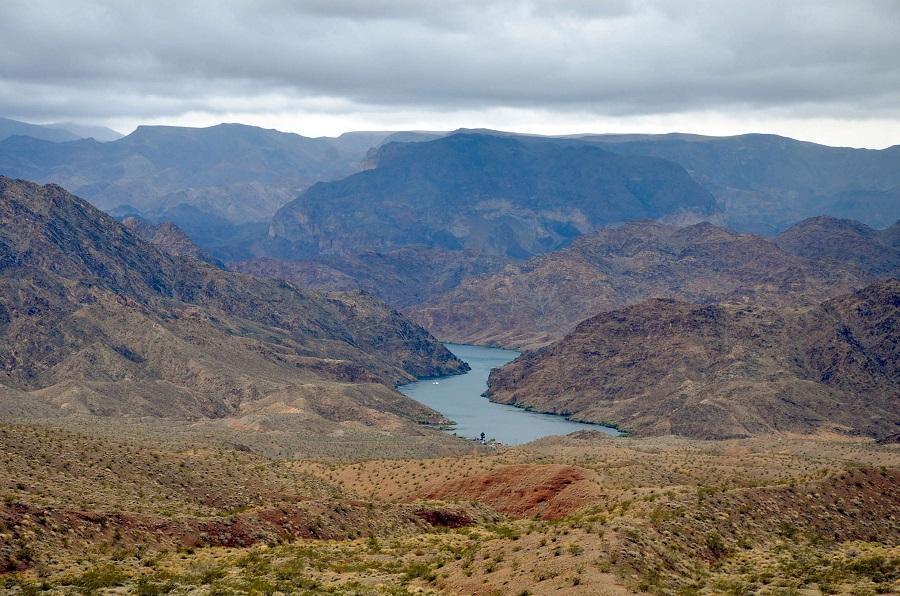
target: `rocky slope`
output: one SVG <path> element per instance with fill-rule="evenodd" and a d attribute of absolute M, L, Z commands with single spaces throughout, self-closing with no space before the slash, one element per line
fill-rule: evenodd
<path fill-rule="evenodd" d="M 499 270 L 511 260 L 502 257 L 478 254 L 471 251 L 456 251 L 419 247 L 402 247 L 383 251 L 365 251 L 358 254 L 343 256 L 326 256 L 316 260 L 294 261 L 266 258 L 251 259 L 229 262 L 230 269 L 251 274 L 287 280 L 302 287 L 330 290 L 360 289 L 375 295 L 399 309 L 422 303 L 434 296 L 451 291 L 465 279 Z"/>
<path fill-rule="evenodd" d="M 223 264 L 206 251 L 198 246 L 179 228 L 171 222 L 165 222 L 155 225 L 135 216 L 128 216 L 120 222 L 138 236 L 156 246 L 170 255 L 182 257 L 190 257 L 224 268 Z"/>
<path fill-rule="evenodd" d="M 615 222 L 690 213 L 708 216 L 715 208 L 713 197 L 693 181 L 684 169 L 666 160 L 640 156 L 620 156 L 578 141 L 458 133 L 428 142 L 390 143 L 381 147 L 374 158 L 374 168 L 337 181 L 316 184 L 275 214 L 270 228 L 271 252 L 294 258 L 307 258 L 323 254 L 350 255 L 369 250 L 382 250 L 402 246 L 422 246 L 520 258 L 559 248 L 578 235 Z"/>
<path fill-rule="evenodd" d="M 328 296 L 299 289 L 287 283 L 227 272 L 197 260 L 175 257 L 161 251 L 124 226 L 55 185 L 41 186 L 0 176 L 0 383 L 17 409 L 21 410 L 24 395 L 67 412 L 109 415 L 132 414 L 185 418 L 251 415 L 259 407 L 258 416 L 290 413 L 300 425 L 322 420 L 355 422 L 377 426 L 402 425 L 404 419 L 441 420 L 437 414 L 402 396 L 392 385 L 420 376 L 460 372 L 466 367 L 430 335 L 375 299 L 362 294 Z"/>
<path fill-rule="evenodd" d="M 658 299 L 590 318 L 557 343 L 524 355 L 490 375 L 488 393 L 492 400 L 595 422 L 607 421 L 640 435 L 672 434 L 705 439 L 737 437 L 770 432 L 810 432 L 824 429 L 880 437 L 895 435 L 900 417 L 900 281 L 893 279 L 878 282 L 805 311 L 744 305 L 702 305 Z"/>
<path fill-rule="evenodd" d="M 704 222 L 683 228 L 651 222 L 638 222 L 581 236 L 566 249 L 507 266 L 496 273 L 466 279 L 454 290 L 407 309 L 408 315 L 442 339 L 462 343 L 496 344 L 512 347 L 535 347 L 559 338 L 586 317 L 654 297 L 665 297 L 694 302 L 737 301 L 773 306 L 786 305 L 812 305 L 828 297 L 865 283 L 869 276 L 850 263 L 839 266 L 791 254 L 762 237 L 734 233 Z"/>
<path fill-rule="evenodd" d="M 876 275 L 900 275 L 900 245 L 897 240 L 900 221 L 890 228 L 878 231 L 857 221 L 820 216 L 799 222 L 781 234 L 774 238 L 774 242 L 782 249 L 795 255 L 828 261 L 839 266 L 851 264 L 868 273 Z"/>
<path fill-rule="evenodd" d="M 891 247 L 895 250 L 900 250 L 900 219 L 894 224 L 887 228 L 877 231 L 876 234 L 880 242 L 885 245 Z"/>

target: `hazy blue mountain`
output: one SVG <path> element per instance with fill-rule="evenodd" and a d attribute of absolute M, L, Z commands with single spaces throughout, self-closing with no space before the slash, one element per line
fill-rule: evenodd
<path fill-rule="evenodd" d="M 267 221 L 252 221 L 236 223 L 224 217 L 185 203 L 181 203 L 155 211 L 151 216 L 129 205 L 122 205 L 109 210 L 110 214 L 121 221 L 128 217 L 137 217 L 154 225 L 158 225 L 168 222 L 172 223 L 185 232 L 192 241 L 224 260 L 241 259 L 260 255 L 256 251 L 256 245 L 266 238 L 269 225 Z"/>
<path fill-rule="evenodd" d="M 269 235 L 280 253 L 298 257 L 322 254 L 351 254 L 366 250 L 405 246 L 423 246 L 523 258 L 563 246 L 574 237 L 602 226 L 635 219 L 652 219 L 689 213 L 703 217 L 715 212 L 715 199 L 692 179 L 683 168 L 672 162 L 652 157 L 619 155 L 584 142 L 555 139 L 458 133 L 431 141 L 384 144 L 372 158 L 373 168 L 336 181 L 317 183 L 275 214 Z"/>
<path fill-rule="evenodd" d="M 805 218 L 821 215 L 858 220 L 872 227 L 882 228 L 892 224 L 900 217 L 900 145 L 881 150 L 830 147 L 773 135 L 751 134 L 728 137 L 706 137 L 698 135 L 670 134 L 666 135 L 585 135 L 578 138 L 602 144 L 609 150 L 624 154 L 652 155 L 673 161 L 685 167 L 698 182 L 712 192 L 724 212 L 726 224 L 733 229 L 768 234 L 776 233 Z"/>
<path fill-rule="evenodd" d="M 69 130 L 28 123 L 0 117 L 0 140 L 15 136 L 26 136 L 53 142 L 71 141 L 80 138 L 80 136 Z"/>
<path fill-rule="evenodd" d="M 418 142 L 434 140 L 452 134 L 450 131 L 400 131 L 392 133 L 383 140 L 383 145 L 392 142 Z M 458 133 L 463 131 L 454 131 Z"/>
<path fill-rule="evenodd" d="M 80 138 L 92 138 L 101 142 L 115 141 L 123 137 L 122 133 L 107 127 L 99 126 L 84 125 L 71 122 L 61 122 L 44 125 L 49 128 L 68 131 Z"/>
<path fill-rule="evenodd" d="M 334 146 L 339 151 L 350 156 L 364 156 L 370 148 L 379 146 L 396 133 L 389 131 L 352 131 L 341 134 L 337 137 L 319 137 Z"/>
<path fill-rule="evenodd" d="M 141 126 L 126 137 L 105 143 L 89 140 L 55 143 L 24 137 L 12 137 L 0 142 L 0 173 L 9 176 L 62 184 L 105 210 L 127 204 L 151 220 L 184 204 L 206 215 L 222 218 L 234 224 L 266 220 L 282 205 L 296 197 L 298 193 L 316 181 L 343 177 L 358 169 L 371 141 L 383 138 L 380 133 L 313 139 L 294 134 L 236 124 L 224 124 L 206 128 L 192 128 L 161 126 Z M 191 234 L 190 226 L 174 222 Z"/>
<path fill-rule="evenodd" d="M 879 151 L 828 147 L 770 135 L 715 137 L 685 134 L 653 135 L 579 135 L 575 138 L 553 138 L 485 130 L 433 131 L 362 131 L 318 139 L 232 123 L 204 128 L 143 126 L 121 139 L 99 143 L 103 130 L 61 130 L 0 118 L 0 174 L 62 184 L 113 214 L 119 206 L 152 222 L 173 221 L 196 242 L 226 260 L 262 256 L 311 258 L 321 253 L 346 254 L 411 245 L 524 257 L 562 246 L 574 236 L 607 224 L 637 219 L 665 219 L 689 223 L 703 217 L 736 230 L 775 234 L 804 219 L 819 215 L 855 219 L 879 229 L 900 219 L 900 146 Z M 301 198 L 269 223 L 274 213 L 303 193 Z M 91 133 L 97 140 L 76 138 Z"/>

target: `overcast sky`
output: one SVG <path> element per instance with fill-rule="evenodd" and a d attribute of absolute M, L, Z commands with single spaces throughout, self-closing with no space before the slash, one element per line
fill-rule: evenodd
<path fill-rule="evenodd" d="M 484 127 L 542 133 L 683 131 L 713 134 L 772 132 L 834 145 L 881 147 L 900 143 L 900 0 L 660 0 L 452 1 L 446 0 L 170 1 L 3 0 L 0 4 L 0 115 L 35 122 L 66 120 L 107 125 L 127 133 L 140 123 L 204 126 L 224 121 L 249 123 L 314 136 L 353 130 L 441 129 Z"/>

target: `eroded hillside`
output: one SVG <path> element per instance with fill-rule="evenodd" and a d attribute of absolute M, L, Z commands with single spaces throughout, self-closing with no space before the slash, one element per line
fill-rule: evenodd
<path fill-rule="evenodd" d="M 0 406 L 7 417 L 40 417 L 64 415 L 143 416 L 189 420 L 252 416 L 257 426 L 316 428 L 345 424 L 392 429 L 419 422 L 442 422 L 442 416 L 396 392 L 393 385 L 416 377 L 460 372 L 467 368 L 428 333 L 372 297 L 360 293 L 327 295 L 301 290 L 287 283 L 228 272 L 197 260 L 169 255 L 61 188 L 0 178 L 0 334 L 4 340 L 0 346 Z"/>
<path fill-rule="evenodd" d="M 668 298 L 706 303 L 724 301 L 771 306 L 807 306 L 865 283 L 874 275 L 857 267 L 852 249 L 844 252 L 845 260 L 837 263 L 792 253 L 759 236 L 735 233 L 704 222 L 684 227 L 648 222 L 637 222 L 584 235 L 563 250 L 546 254 L 492 273 L 463 280 L 458 287 L 407 310 L 411 317 L 442 339 L 462 343 L 479 343 L 527 348 L 543 345 L 562 337 L 584 319 L 601 312 L 613 310 L 649 298 Z"/>
<path fill-rule="evenodd" d="M 900 371 L 897 348 L 900 331 L 900 280 L 879 281 L 855 292 L 828 300 L 809 310 L 773 309 L 750 305 L 705 305 L 657 299 L 589 318 L 562 339 L 542 349 L 527 353 L 490 375 L 488 394 L 492 400 L 575 417 L 580 420 L 611 423 L 636 434 L 672 434 L 701 438 L 724 438 L 776 432 L 809 432 L 824 429 L 883 438 L 895 435 L 900 414 Z"/>

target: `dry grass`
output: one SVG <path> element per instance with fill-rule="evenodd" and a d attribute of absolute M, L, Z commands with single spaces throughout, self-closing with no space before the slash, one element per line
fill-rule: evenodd
<path fill-rule="evenodd" d="M 293 593 L 618 594 L 644 592 L 663 594 L 745 594 L 892 593 L 900 588 L 900 449 L 866 440 L 829 436 L 780 436 L 717 443 L 671 439 L 614 439 L 591 433 L 548 439 L 495 453 L 413 460 L 276 460 L 238 450 L 138 438 L 126 440 L 47 427 L 0 425 L 0 448 L 8 457 L 0 472 L 0 551 L 8 571 L 0 580 L 0 590 L 23 594 L 44 587 L 61 592 L 218 593 Z"/>

